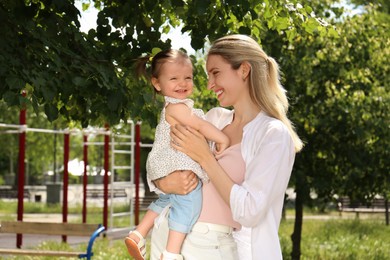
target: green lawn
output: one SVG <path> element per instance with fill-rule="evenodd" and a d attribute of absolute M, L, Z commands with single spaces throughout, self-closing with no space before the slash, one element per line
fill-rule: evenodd
<path fill-rule="evenodd" d="M 302 235 L 301 251 L 302 253 L 301 260 L 309 259 L 324 260 L 331 260 L 335 259 L 340 260 L 356 260 L 360 259 L 381 260 L 386 260 L 390 259 L 390 226 L 386 226 L 384 220 L 372 219 L 356 219 L 304 220 Z M 283 250 L 284 259 L 291 259 L 290 255 L 292 247 L 292 243 L 290 237 L 293 230 L 294 220 L 286 220 L 281 223 L 280 232 L 280 238 Z"/>
<path fill-rule="evenodd" d="M 385 226 L 384 214 L 365 215 L 357 219 L 352 215 L 348 218 L 340 218 L 336 212 L 325 214 L 320 217 L 304 219 L 301 249 L 302 255 L 301 260 L 311 259 L 320 260 L 348 260 L 362 259 L 377 260 L 386 260 L 390 259 L 390 226 Z M 109 240 L 100 238 L 95 243 L 94 248 L 95 256 L 92 258 L 96 260 L 103 259 L 129 259 L 123 240 Z M 294 221 L 292 218 L 293 210 L 287 213 L 288 218 L 282 221 L 280 228 L 280 238 L 283 251 L 284 259 L 291 259 L 290 254 L 292 246 L 290 237 L 293 229 Z M 39 248 L 44 249 L 78 250 L 67 245 L 58 243 L 48 242 L 40 245 Z M 88 222 L 95 222 L 101 219 L 100 209 L 89 209 Z M 12 204 L 7 203 L 8 207 L 0 200 L 0 213 L 5 213 L 13 208 Z M 34 257 L 27 257 L 6 258 L 9 259 L 52 259 L 54 258 Z M 118 220 L 117 224 L 120 226 L 126 225 L 124 221 Z M 314 214 L 310 211 L 304 215 L 307 216 Z M 87 245 L 80 245 L 79 247 L 83 250 Z"/>

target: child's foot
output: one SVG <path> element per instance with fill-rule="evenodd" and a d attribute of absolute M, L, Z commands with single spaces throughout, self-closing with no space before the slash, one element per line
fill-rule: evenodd
<path fill-rule="evenodd" d="M 165 250 L 162 254 L 160 260 L 182 260 L 184 259 L 182 255 L 180 254 L 171 253 Z"/>
<path fill-rule="evenodd" d="M 136 260 L 144 260 L 146 254 L 145 239 L 138 231 L 134 230 L 135 231 L 130 231 L 128 237 L 125 238 L 125 243 L 127 247 L 127 249 L 130 255 Z"/>

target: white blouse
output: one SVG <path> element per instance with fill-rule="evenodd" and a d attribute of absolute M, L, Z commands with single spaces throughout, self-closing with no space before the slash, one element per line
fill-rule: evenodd
<path fill-rule="evenodd" d="M 242 185 L 234 185 L 231 192 L 230 205 L 234 220 L 238 222 L 245 227 L 250 228 L 250 233 L 246 228 L 241 236 L 252 236 L 246 240 L 251 241 L 250 252 L 245 253 L 245 255 L 251 255 L 253 259 L 265 259 L 269 260 L 278 259 L 282 259 L 281 251 L 278 234 L 278 230 L 281 218 L 285 192 L 289 181 L 295 157 L 295 151 L 293 141 L 286 126 L 280 120 L 270 117 L 261 111 L 257 116 L 243 128 L 243 138 L 241 144 L 241 152 L 246 165 L 245 179 Z M 234 112 L 223 108 L 214 108 L 206 114 L 206 119 L 221 129 L 232 121 Z"/>

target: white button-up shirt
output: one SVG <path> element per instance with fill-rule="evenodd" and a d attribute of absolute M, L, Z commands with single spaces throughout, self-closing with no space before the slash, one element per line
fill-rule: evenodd
<path fill-rule="evenodd" d="M 295 157 L 294 143 L 287 128 L 280 120 L 267 116 L 264 112 L 260 112 L 257 117 L 247 124 L 243 130 L 243 138 L 241 142 L 241 151 L 246 167 L 245 178 L 242 185 L 234 185 L 231 192 L 230 205 L 234 219 L 244 227 L 250 228 L 244 231 L 242 236 L 250 236 L 250 238 L 244 240 L 250 241 L 251 245 L 248 250 L 244 255 L 251 255 L 253 259 L 264 259 L 269 260 L 282 259 L 281 251 L 278 234 L 278 230 L 281 218 L 285 192 L 289 181 Z M 232 121 L 234 112 L 223 108 L 215 108 L 206 113 L 207 120 L 211 122 L 221 129 Z"/>

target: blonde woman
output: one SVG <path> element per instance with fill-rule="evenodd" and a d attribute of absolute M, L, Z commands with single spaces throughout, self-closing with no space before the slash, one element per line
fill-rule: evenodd
<path fill-rule="evenodd" d="M 288 104 L 286 93 L 279 80 L 279 69 L 275 60 L 267 55 L 255 40 L 246 35 L 233 35 L 220 38 L 213 43 L 208 53 L 206 67 L 208 75 L 208 89 L 214 91 L 221 107 L 210 110 L 205 117 L 230 138 L 230 146 L 220 155 L 215 157 L 210 151 L 203 135 L 188 126 L 179 125 L 171 128 L 172 146 L 198 162 L 207 173 L 211 182 L 203 187 L 203 204 L 199 222 L 212 225 L 220 224 L 208 217 L 209 211 L 217 206 L 215 200 L 209 201 L 210 196 L 218 196 L 226 207 L 230 209 L 231 218 L 240 225 L 233 227 L 233 236 L 237 244 L 238 254 L 235 259 L 282 259 L 278 230 L 281 218 L 284 196 L 292 170 L 296 152 L 300 151 L 303 145 L 287 116 Z M 208 242 L 209 232 L 201 233 L 194 229 L 187 237 L 182 248 L 182 254 L 185 259 L 230 259 L 217 245 L 213 248 L 221 254 L 217 257 L 209 257 L 213 249 L 205 250 L 201 237 Z M 175 173 L 155 183 L 160 189 L 175 193 L 186 193 L 194 185 L 184 185 L 194 178 L 192 174 L 187 173 Z M 158 248 L 164 236 L 164 223 L 154 229 L 152 236 L 152 260 L 154 249 Z M 170 183 L 182 182 L 181 189 L 173 189 Z M 237 175 L 242 175 L 242 181 L 237 181 Z M 232 111 L 222 107 L 233 107 Z M 210 189 L 206 197 L 205 190 Z"/>

